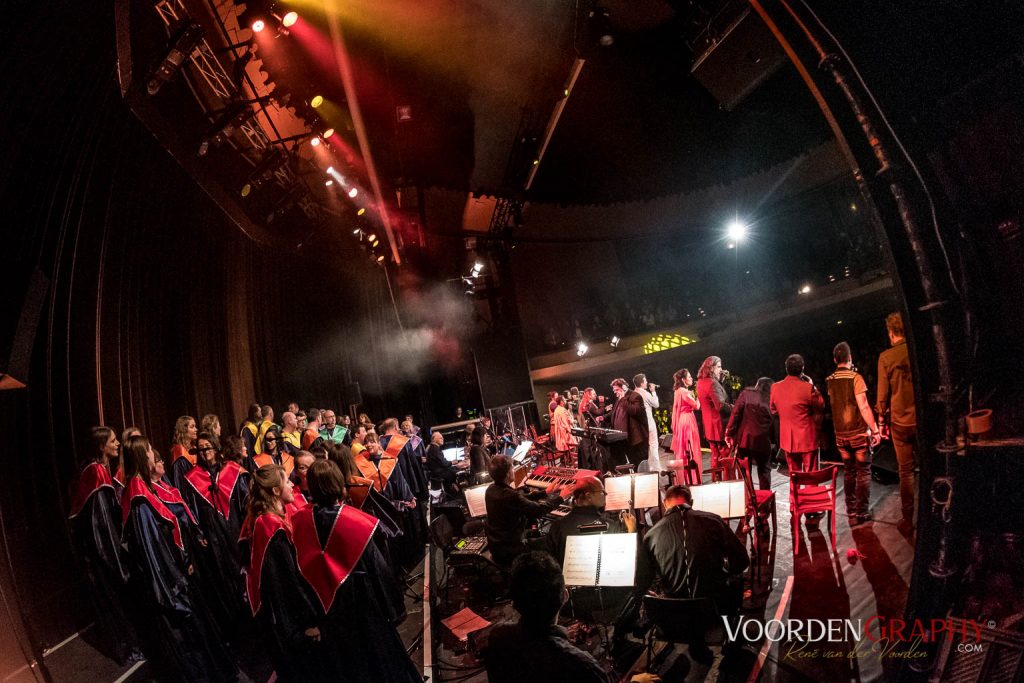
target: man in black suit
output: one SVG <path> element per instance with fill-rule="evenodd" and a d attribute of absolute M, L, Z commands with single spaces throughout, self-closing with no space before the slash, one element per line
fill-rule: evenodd
<path fill-rule="evenodd" d="M 647 459 L 649 433 L 644 400 L 640 394 L 632 390 L 624 379 L 618 378 L 612 381 L 611 386 L 616 399 L 612 412 L 611 428 L 627 433 L 628 439 L 613 444 L 612 451 L 613 466 L 623 464 L 627 461 L 635 466 Z"/>

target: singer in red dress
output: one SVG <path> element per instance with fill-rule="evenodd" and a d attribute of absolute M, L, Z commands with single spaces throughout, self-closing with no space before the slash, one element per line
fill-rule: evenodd
<path fill-rule="evenodd" d="M 674 386 L 674 396 L 671 428 L 673 436 L 672 449 L 677 459 L 693 464 L 684 468 L 686 483 L 693 486 L 701 483 L 700 472 L 702 465 L 699 430 L 694 412 L 700 409 L 701 404 L 691 391 L 694 381 L 690 371 L 684 368 L 673 374 Z"/>

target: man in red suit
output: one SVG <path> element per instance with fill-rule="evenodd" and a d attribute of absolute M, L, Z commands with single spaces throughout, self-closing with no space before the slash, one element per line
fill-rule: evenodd
<path fill-rule="evenodd" d="M 780 419 L 780 448 L 785 451 L 790 471 L 808 471 L 814 468 L 815 456 L 819 447 L 817 419 L 824 411 L 824 399 L 809 377 L 803 373 L 805 364 L 801 355 L 793 354 L 786 359 L 786 378 L 772 385 L 770 393 L 770 407 L 773 414 L 777 414 Z"/>

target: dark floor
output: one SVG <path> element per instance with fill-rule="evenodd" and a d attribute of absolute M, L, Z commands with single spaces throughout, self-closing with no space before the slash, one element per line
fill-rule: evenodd
<path fill-rule="evenodd" d="M 874 521 L 851 529 L 845 516 L 841 471 L 839 477 L 836 553 L 831 552 L 826 518 L 821 519 L 819 530 L 801 525 L 800 554 L 794 559 L 789 510 L 788 479 L 784 471 L 772 473 L 772 488 L 776 492 L 778 531 L 764 560 L 760 584 L 752 586 L 743 614 L 756 619 L 867 619 L 876 614 L 901 616 L 906 599 L 914 551 L 912 542 L 895 528 L 901 513 L 897 485 L 872 482 L 871 509 Z M 491 623 L 516 617 L 508 602 L 494 602 L 493 594 L 501 591 L 486 572 L 464 571 L 449 577 L 447 592 L 441 584 L 436 590 L 440 605 L 435 621 L 435 656 L 441 681 L 486 681 L 476 653 L 486 638 L 486 629 L 460 642 L 439 621 L 468 605 Z M 851 653 L 852 645 L 821 646 L 818 657 L 801 656 L 796 646 L 783 642 L 767 648 L 760 673 L 761 681 L 875 681 L 884 678 L 883 664 L 891 662 L 869 652 Z M 690 662 L 684 646 L 658 645 L 650 671 L 666 681 L 748 680 L 763 643 L 749 643 L 706 666 Z M 605 646 L 608 629 L 598 627 L 580 638 L 580 644 L 618 676 L 646 670 L 646 658 L 638 641 L 630 655 L 613 662 Z M 848 562 L 847 551 L 855 548 L 863 556 Z M 574 635 L 576 628 L 563 610 L 563 622 Z M 719 656 L 720 648 L 711 648 Z M 523 679 L 530 679 L 525 669 Z"/>

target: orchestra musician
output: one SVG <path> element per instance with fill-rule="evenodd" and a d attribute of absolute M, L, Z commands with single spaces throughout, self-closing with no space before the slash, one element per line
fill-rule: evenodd
<path fill-rule="evenodd" d="M 523 537 L 529 523 L 543 516 L 561 504 L 571 494 L 572 486 L 563 487 L 560 495 L 555 492 L 558 485 L 556 481 L 548 486 L 545 497 L 541 500 L 531 500 L 521 490 L 513 488 L 513 462 L 508 456 L 499 455 L 492 457 L 487 467 L 493 483 L 485 492 L 487 539 L 494 561 L 501 566 L 509 566 L 516 557 L 527 550 Z"/>
<path fill-rule="evenodd" d="M 567 537 L 581 534 L 580 527 L 593 524 L 606 524 L 608 533 L 632 533 L 636 531 L 636 519 L 625 510 L 616 515 L 605 512 L 606 493 L 602 482 L 596 477 L 587 477 L 577 481 L 572 491 L 574 505 L 570 513 L 554 522 L 545 538 L 545 548 L 556 560 L 559 564 L 563 562 Z"/>

